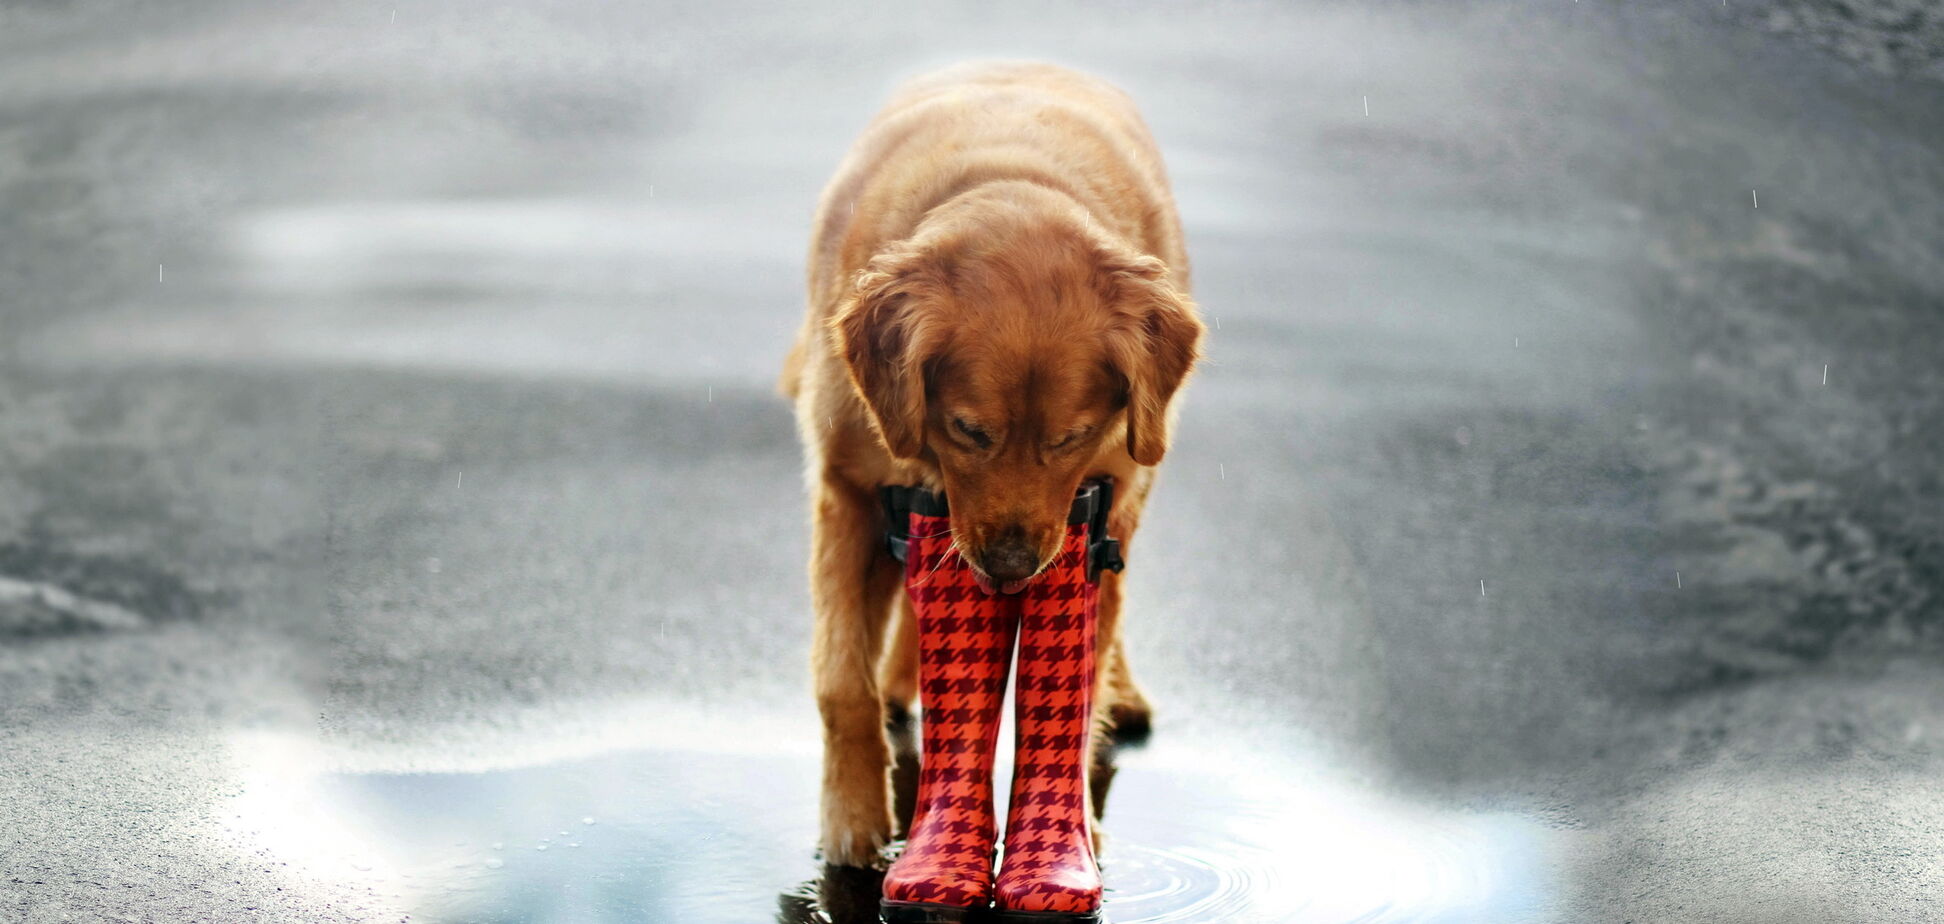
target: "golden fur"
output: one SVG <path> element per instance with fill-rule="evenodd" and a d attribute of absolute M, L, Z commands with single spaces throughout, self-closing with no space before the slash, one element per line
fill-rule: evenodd
<path fill-rule="evenodd" d="M 886 706 L 909 706 L 916 689 L 916 638 L 897 563 L 883 551 L 876 488 L 888 484 L 922 484 L 948 492 L 956 546 L 975 570 L 1003 590 L 1030 580 L 1056 552 L 1072 492 L 1087 477 L 1110 477 L 1117 486 L 1109 533 L 1130 544 L 1169 435 L 1172 399 L 1197 357 L 1202 328 L 1189 297 L 1182 234 L 1157 150 L 1130 98 L 1100 80 L 1044 64 L 981 64 L 954 68 L 907 84 L 858 139 L 822 197 L 808 258 L 808 318 L 782 376 L 805 442 L 813 524 L 810 570 L 815 621 L 812 666 L 825 743 L 821 846 L 828 863 L 869 866 L 894 833 L 887 776 L 890 755 L 883 729 Z M 1119 634 L 1120 575 L 1102 575 L 1099 619 L 1100 713 L 1146 720 L 1146 705 L 1128 672 Z M 885 631 L 894 608 L 898 619 L 888 646 Z"/>

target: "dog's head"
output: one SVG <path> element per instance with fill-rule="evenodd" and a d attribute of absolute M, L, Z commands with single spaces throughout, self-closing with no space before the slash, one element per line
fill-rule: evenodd
<path fill-rule="evenodd" d="M 1050 563 L 1060 548 L 1071 499 L 1080 482 L 1107 454 L 1124 452 L 1140 465 L 1156 465 L 1169 447 L 1168 405 L 1196 358 L 1203 327 L 1162 261 L 1133 252 L 1097 233 L 1081 219 L 1047 220 L 1016 207 L 916 237 L 876 257 L 856 278 L 852 296 L 830 322 L 851 377 L 891 455 L 935 464 L 949 497 L 955 543 L 984 581 L 1001 590 L 1016 590 Z"/>

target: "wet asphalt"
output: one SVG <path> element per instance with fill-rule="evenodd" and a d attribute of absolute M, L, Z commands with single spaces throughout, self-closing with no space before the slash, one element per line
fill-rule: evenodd
<path fill-rule="evenodd" d="M 1108 819 L 1116 920 L 1910 921 L 1943 915 L 1943 528 L 1944 82 L 1876 73 L 1702 9 L 1586 2 L 1136 9 L 1109 16 L 1015 5 L 836 11 L 407 3 L 365 7 L 97 4 L 0 12 L 0 919 L 29 921 L 762 920 L 812 920 L 816 722 L 807 691 L 806 533 L 796 435 L 772 380 L 798 322 L 809 209 L 845 145 L 898 78 L 971 56 L 1043 57 L 1105 74 L 1140 101 L 1170 162 L 1211 340 L 1130 568 L 1129 655 L 1158 710 L 1152 743 L 1125 753 Z M 492 867 L 489 844 L 556 836 L 589 817 L 587 845 Z M 606 898 L 546 901 L 586 875 Z"/>

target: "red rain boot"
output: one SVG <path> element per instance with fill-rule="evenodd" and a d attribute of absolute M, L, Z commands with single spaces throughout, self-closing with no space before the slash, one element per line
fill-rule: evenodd
<path fill-rule="evenodd" d="M 1092 850 L 1086 764 L 1091 731 L 1098 584 L 1088 578 L 1087 524 L 1070 525 L 1063 548 L 1054 563 L 1023 590 L 1016 691 L 1016 758 L 1002 865 L 997 879 L 995 922 L 1006 924 L 1094 924 L 1101 921 L 1103 883 Z"/>
<path fill-rule="evenodd" d="M 923 742 L 917 802 L 905 849 L 884 877 L 882 908 L 887 924 L 953 924 L 984 913 L 991 901 L 996 820 L 993 799 L 994 751 L 1019 609 L 1016 597 L 987 595 L 952 546 L 947 518 L 912 514 L 906 561 L 906 587 L 914 605 L 919 636 Z"/>

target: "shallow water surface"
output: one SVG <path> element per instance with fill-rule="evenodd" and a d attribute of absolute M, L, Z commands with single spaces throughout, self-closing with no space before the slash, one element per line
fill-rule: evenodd
<path fill-rule="evenodd" d="M 250 743 L 234 824 L 269 852 L 317 876 L 364 885 L 422 922 L 777 922 L 875 921 L 877 877 L 860 871 L 821 870 L 814 857 L 815 754 L 672 748 L 635 749 L 479 772 L 391 773 L 317 771 L 317 753 L 286 739 Z M 1540 856 L 1545 829 L 1527 819 L 1459 814 L 1401 803 L 1314 776 L 1296 764 L 1164 743 L 1120 755 L 1108 816 L 1109 847 L 1104 857 L 1110 919 L 1118 924 L 1245 921 L 1509 920 L 1532 910 L 1548 891 Z"/>

